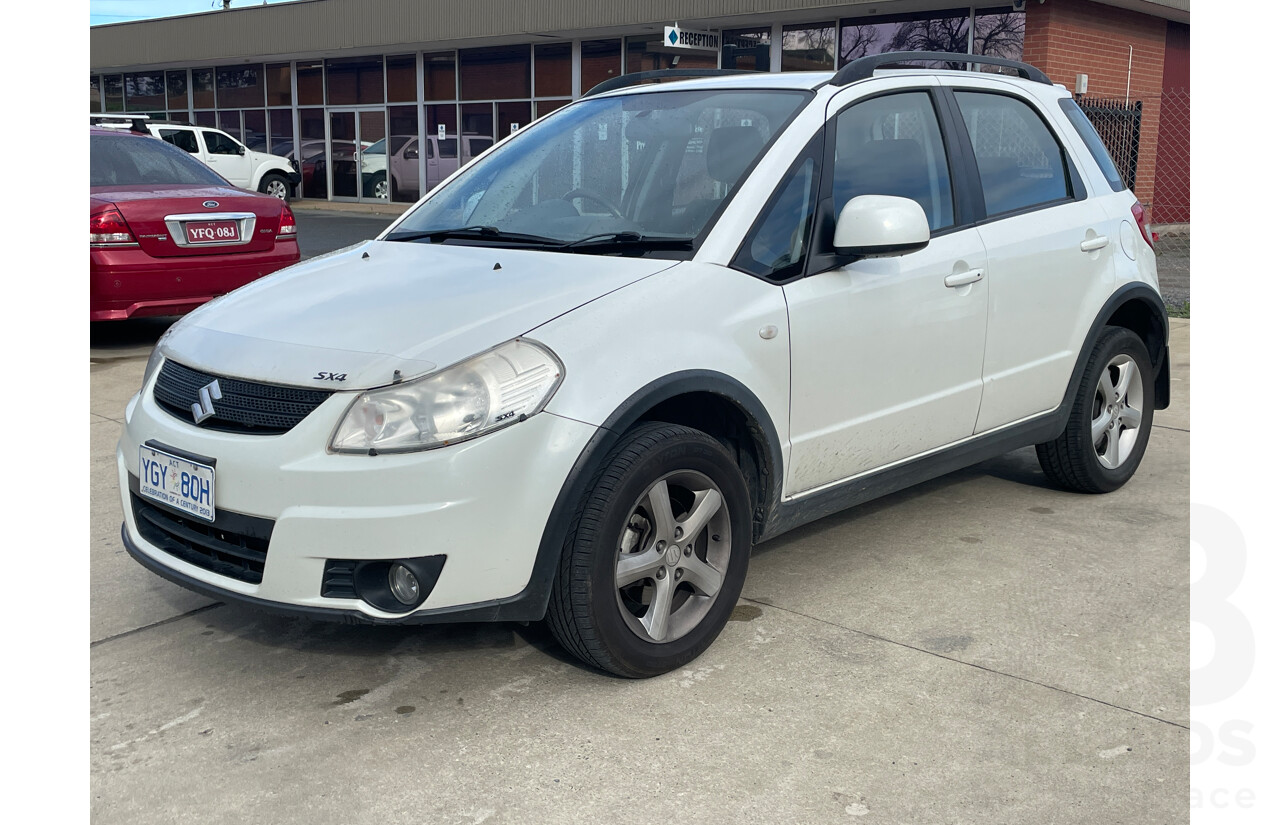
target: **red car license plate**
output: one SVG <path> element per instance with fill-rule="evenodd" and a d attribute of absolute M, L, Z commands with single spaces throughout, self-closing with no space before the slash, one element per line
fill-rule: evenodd
<path fill-rule="evenodd" d="M 239 240 L 239 229 L 236 221 L 206 221 L 202 222 L 188 222 L 184 225 L 188 244 L 213 244 L 234 242 Z"/>

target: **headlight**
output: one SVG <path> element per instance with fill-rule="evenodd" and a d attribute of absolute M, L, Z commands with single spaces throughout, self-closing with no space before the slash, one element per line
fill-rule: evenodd
<path fill-rule="evenodd" d="M 164 358 L 161 352 L 162 345 L 169 336 L 173 328 L 172 324 L 162 335 L 158 340 L 151 353 L 145 368 L 142 383 L 142 388 L 145 388 L 151 377 L 163 362 Z"/>
<path fill-rule="evenodd" d="M 351 405 L 331 439 L 330 450 L 340 453 L 403 452 L 431 449 L 467 440 L 518 422 L 542 410 L 562 380 L 564 369 L 554 354 L 541 345 L 526 339 L 517 339 L 425 378 L 362 393 Z"/>

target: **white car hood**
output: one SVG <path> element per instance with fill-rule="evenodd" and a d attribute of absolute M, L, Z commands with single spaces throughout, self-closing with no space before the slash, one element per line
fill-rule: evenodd
<path fill-rule="evenodd" d="M 603 295 L 672 266 L 674 261 L 404 242 L 370 241 L 292 266 L 210 302 L 179 321 L 161 343 L 162 354 L 188 366 L 215 374 L 278 384 L 340 390 L 363 389 L 392 383 L 396 369 L 405 381 L 452 364 L 504 342 Z M 319 377 L 322 373 L 346 378 L 340 381 Z"/>

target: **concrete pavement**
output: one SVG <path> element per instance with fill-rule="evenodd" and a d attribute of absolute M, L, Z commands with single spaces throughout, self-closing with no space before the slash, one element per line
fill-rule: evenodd
<path fill-rule="evenodd" d="M 1188 811 L 1189 507 L 1189 321 L 1174 320 L 1173 407 L 1159 414 L 1143 466 L 1127 487 L 1105 497 L 1077 496 L 1047 488 L 1030 450 L 1022 450 L 802 528 L 757 548 L 735 618 L 710 650 L 687 669 L 639 683 L 590 672 L 562 654 L 541 626 L 469 625 L 414 628 L 351 627 L 280 618 L 195 596 L 143 570 L 121 549 L 113 450 L 125 402 L 139 384 L 147 348 L 143 340 L 96 352 L 91 370 L 91 810 L 95 822 L 450 823 L 681 822 L 1162 823 L 1185 820 Z"/>

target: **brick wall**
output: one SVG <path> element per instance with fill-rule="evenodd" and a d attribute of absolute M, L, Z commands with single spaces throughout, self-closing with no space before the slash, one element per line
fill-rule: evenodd
<path fill-rule="evenodd" d="M 1143 111 L 1135 194 L 1146 204 L 1153 199 L 1165 50 L 1168 24 L 1165 19 L 1084 0 L 1028 0 L 1023 60 L 1047 72 L 1053 81 L 1074 90 L 1077 73 L 1089 75 L 1088 96 L 1124 99 L 1128 80 L 1130 100 L 1142 100 Z M 1132 73 L 1130 78 L 1130 46 L 1133 46 Z"/>

